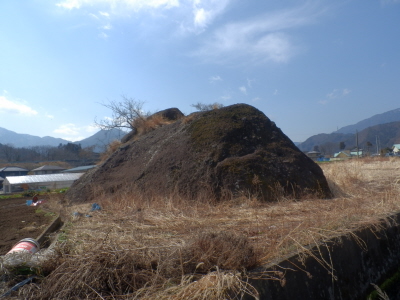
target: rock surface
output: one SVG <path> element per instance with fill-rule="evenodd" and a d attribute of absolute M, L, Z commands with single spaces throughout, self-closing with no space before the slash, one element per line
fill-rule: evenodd
<path fill-rule="evenodd" d="M 91 201 L 96 197 L 97 191 L 102 194 L 111 194 L 128 189 L 148 197 L 161 197 L 178 196 L 191 199 L 210 199 L 219 200 L 241 195 L 255 195 L 267 201 L 273 201 L 283 195 L 290 195 L 299 198 L 310 193 L 326 199 L 332 196 L 326 180 L 320 167 L 298 149 L 286 135 L 260 111 L 253 107 L 245 104 L 237 104 L 216 110 L 194 113 L 173 123 L 159 128 L 123 145 L 100 166 L 81 177 L 68 191 L 67 196 L 72 202 Z"/>

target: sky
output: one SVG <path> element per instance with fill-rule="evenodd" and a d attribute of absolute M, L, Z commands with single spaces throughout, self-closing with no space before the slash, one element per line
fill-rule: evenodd
<path fill-rule="evenodd" d="M 104 104 L 128 98 L 143 102 L 145 111 L 154 112 L 176 106 L 186 115 L 194 111 L 193 104 L 200 103 L 208 104 L 217 102 L 226 106 L 242 102 L 251 105 L 266 114 L 293 142 L 302 142 L 312 135 L 331 132 L 379 113 L 400 108 L 400 0 L 273 0 L 18 0 L 0 1 L 0 127 L 19 133 L 62 138 L 72 141 L 78 141 L 90 136 L 99 130 L 93 123 L 111 117 L 112 113 Z"/>

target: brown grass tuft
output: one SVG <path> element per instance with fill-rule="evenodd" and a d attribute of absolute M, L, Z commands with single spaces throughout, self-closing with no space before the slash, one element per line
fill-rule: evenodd
<path fill-rule="evenodd" d="M 230 232 L 206 232 L 200 234 L 192 243 L 189 248 L 193 260 L 197 265 L 196 270 L 200 272 L 207 273 L 218 268 L 224 270 L 244 270 L 249 269 L 255 266 L 257 261 L 257 257 L 248 237 Z"/>
<path fill-rule="evenodd" d="M 133 125 L 136 129 L 138 133 L 134 136 L 137 138 L 141 136 L 142 135 L 154 130 L 159 127 L 176 122 L 169 120 L 165 119 L 162 115 L 158 115 L 156 114 L 146 118 L 141 118 L 135 119 Z"/>
<path fill-rule="evenodd" d="M 108 145 L 106 151 L 102 153 L 101 152 L 100 159 L 100 164 L 104 162 L 106 160 L 120 147 L 122 143 L 120 141 L 116 140 L 114 140 Z"/>

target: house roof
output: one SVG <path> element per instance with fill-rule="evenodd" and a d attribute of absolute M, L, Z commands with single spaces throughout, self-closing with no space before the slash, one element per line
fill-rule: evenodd
<path fill-rule="evenodd" d="M 93 168 L 97 167 L 97 165 L 90 165 L 88 166 L 82 166 L 66 170 L 63 171 L 63 173 L 78 172 L 83 171 L 83 172 Z"/>
<path fill-rule="evenodd" d="M 347 156 L 350 156 L 350 154 L 346 152 L 341 151 L 339 152 L 334 154 L 334 158 L 335 158 L 341 154 L 343 154 Z"/>
<path fill-rule="evenodd" d="M 44 165 L 40 167 L 32 170 L 33 171 L 38 171 L 53 170 L 64 170 L 66 169 L 58 166 Z"/>
<path fill-rule="evenodd" d="M 0 176 L 0 181 L 4 181 L 4 178 Z"/>
<path fill-rule="evenodd" d="M 14 167 L 10 166 L 12 167 L 5 167 L 0 169 L 0 172 L 8 172 L 23 171 L 29 171 L 29 170 L 22 168 L 18 167 Z"/>
<path fill-rule="evenodd" d="M 40 183 L 50 182 L 67 181 L 73 181 L 79 179 L 82 174 L 83 176 L 83 173 L 73 173 L 69 174 L 57 174 L 37 175 L 15 176 L 10 176 L 5 178 L 5 182 L 6 180 L 10 185 L 17 184 Z"/>

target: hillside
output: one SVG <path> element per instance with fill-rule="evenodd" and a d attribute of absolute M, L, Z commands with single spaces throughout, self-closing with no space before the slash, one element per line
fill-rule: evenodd
<path fill-rule="evenodd" d="M 346 126 L 341 128 L 334 133 L 345 133 L 343 134 L 349 133 L 353 134 L 358 130 L 359 132 L 369 127 L 375 126 L 376 125 L 394 122 L 400 121 L 400 108 L 398 108 L 393 110 L 385 112 L 386 113 L 377 114 L 369 118 L 363 120 L 355 124 Z"/>
<path fill-rule="evenodd" d="M 359 147 L 367 150 L 367 142 L 371 143 L 370 149 L 371 153 L 376 152 L 378 142 L 379 149 L 387 148 L 391 148 L 393 144 L 400 143 L 400 121 L 382 124 L 369 127 L 363 130 L 359 131 L 358 136 Z M 321 134 L 315 135 L 309 138 L 298 146 L 303 151 L 310 151 L 314 149 L 314 146 L 318 146 L 321 151 L 330 154 L 339 151 L 339 143 L 344 142 L 346 146 L 346 149 L 353 149 L 356 145 L 356 133 L 348 134 L 335 132 L 330 134 Z"/>
<path fill-rule="evenodd" d="M 112 129 L 110 130 L 101 130 L 99 131 L 95 134 L 87 138 L 80 141 L 74 143 L 81 144 L 82 149 L 83 148 L 89 147 L 91 146 L 95 146 L 94 151 L 96 152 L 100 152 L 104 151 L 107 145 L 111 142 L 115 140 L 119 140 L 127 133 L 119 129 Z"/>
<path fill-rule="evenodd" d="M 47 136 L 43 137 L 35 136 L 27 134 L 20 134 L 0 127 L 0 144 L 11 144 L 15 147 L 20 148 L 24 147 L 43 146 L 58 146 L 60 143 L 65 144 L 69 142 L 69 141 L 59 138 L 55 138 Z"/>
<path fill-rule="evenodd" d="M 42 137 L 26 134 L 20 134 L 0 127 L 0 143 L 5 145 L 9 144 L 17 148 L 25 148 L 37 146 L 49 146 L 56 147 L 60 144 L 64 144 L 71 143 L 71 141 L 59 138 L 56 138 L 48 136 Z M 76 144 L 81 144 L 82 148 L 90 147 L 95 145 L 94 152 L 100 152 L 104 150 L 104 147 L 112 141 L 121 139 L 126 133 L 123 131 L 118 129 L 108 130 L 101 130 L 89 137 L 80 141 L 73 142 Z"/>

